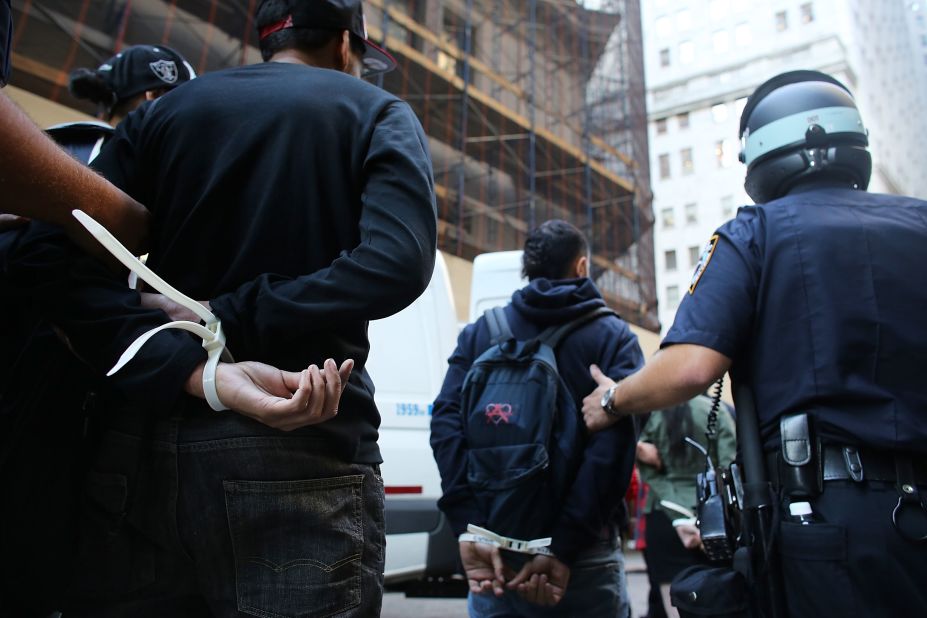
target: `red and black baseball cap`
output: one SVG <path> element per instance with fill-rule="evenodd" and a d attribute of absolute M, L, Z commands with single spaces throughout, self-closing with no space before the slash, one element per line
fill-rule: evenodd
<path fill-rule="evenodd" d="M 396 60 L 387 52 L 369 39 L 361 0 L 263 0 L 257 11 L 258 20 L 256 24 L 260 40 L 278 31 L 290 28 L 309 28 L 325 30 L 346 30 L 362 42 L 365 50 L 362 60 L 364 77 L 392 71 L 396 66 Z M 275 10 L 265 10 L 264 5 L 271 3 Z"/>

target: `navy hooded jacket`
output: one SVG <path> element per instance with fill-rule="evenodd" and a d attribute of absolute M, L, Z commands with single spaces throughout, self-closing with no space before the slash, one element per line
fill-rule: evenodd
<path fill-rule="evenodd" d="M 552 534 L 551 550 L 563 562 L 571 564 L 579 552 L 590 547 L 602 537 L 602 531 L 618 518 L 634 464 L 636 433 L 632 419 L 625 418 L 607 429 L 587 437 L 576 478 L 563 504 L 549 506 L 561 512 Z M 463 534 L 468 523 L 479 525 L 484 523 L 467 482 L 466 465 L 466 445 L 463 433 L 463 420 L 459 406 L 463 381 L 472 364 L 490 345 L 489 329 L 482 317 L 461 332 L 457 347 L 449 359 L 449 367 L 441 391 L 434 404 L 431 425 L 431 445 L 441 474 L 443 495 L 438 505 L 448 518 L 455 534 Z M 594 390 L 596 385 L 589 372 L 590 365 L 596 363 L 612 379 L 619 380 L 638 370 L 643 364 L 643 356 L 635 336 L 624 321 L 616 317 L 605 317 L 576 329 L 556 350 L 558 369 L 581 410 L 583 397 Z M 514 294 L 505 312 L 514 336 L 521 340 L 532 338 L 549 326 L 565 323 L 606 304 L 593 282 L 586 278 L 552 281 L 539 277 Z"/>

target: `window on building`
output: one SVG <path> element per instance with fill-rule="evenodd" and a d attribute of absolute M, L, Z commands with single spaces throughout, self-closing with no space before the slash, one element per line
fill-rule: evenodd
<path fill-rule="evenodd" d="M 728 138 L 727 139 L 716 141 L 715 152 L 718 168 L 728 168 L 734 165 L 737 159 L 737 146 L 735 140 Z"/>
<path fill-rule="evenodd" d="M 663 229 L 671 229 L 675 227 L 675 213 L 674 208 L 670 207 L 666 207 L 661 210 L 661 224 Z"/>
<path fill-rule="evenodd" d="M 679 294 L 679 289 L 678 285 L 672 285 L 666 287 L 666 302 L 669 309 L 674 309 L 678 307 L 680 299 Z"/>
<path fill-rule="evenodd" d="M 689 266 L 694 268 L 699 261 L 700 253 L 700 247 L 696 245 L 688 247 Z"/>
<path fill-rule="evenodd" d="M 667 118 L 658 118 L 655 122 L 656 131 L 657 135 L 663 135 L 667 133 Z"/>
<path fill-rule="evenodd" d="M 697 203 L 689 203 L 684 206 L 684 209 L 686 221 L 686 225 L 696 225 L 698 222 Z"/>
<path fill-rule="evenodd" d="M 499 233 L 499 222 L 491 217 L 486 217 L 486 242 L 491 246 L 498 244 Z"/>
<path fill-rule="evenodd" d="M 437 55 L 437 66 L 441 69 L 448 72 L 456 73 L 457 67 L 456 59 L 452 56 L 439 49 Z"/>
<path fill-rule="evenodd" d="M 800 5 L 800 9 L 801 21 L 806 24 L 814 21 L 813 6 L 811 2 L 807 2 Z"/>
<path fill-rule="evenodd" d="M 689 128 L 690 124 L 689 119 L 689 112 L 682 112 L 677 115 L 677 121 L 679 129 L 685 129 Z"/>
<path fill-rule="evenodd" d="M 677 12 L 676 17 L 676 27 L 678 32 L 685 32 L 691 28 L 691 14 L 688 9 L 684 9 Z"/>
<path fill-rule="evenodd" d="M 659 51 L 660 66 L 663 68 L 670 66 L 670 51 L 667 47 Z"/>
<path fill-rule="evenodd" d="M 721 30 L 713 33 L 712 38 L 712 42 L 715 53 L 724 53 L 730 50 L 729 35 L 726 30 Z"/>
<path fill-rule="evenodd" d="M 786 11 L 779 11 L 775 13 L 775 22 L 776 30 L 780 32 L 784 31 L 788 29 L 788 24 L 787 15 Z"/>
<path fill-rule="evenodd" d="M 466 50 L 467 42 L 467 21 L 445 7 L 443 14 L 443 29 L 444 39 L 455 45 L 462 52 Z M 458 77 L 463 78 L 465 73 L 465 67 L 464 62 L 458 62 L 454 57 L 439 50 L 438 55 L 438 66 L 446 70 L 455 73 Z M 472 57 L 476 55 L 477 28 L 470 25 L 470 53 Z M 474 71 L 469 71 L 469 82 L 473 81 Z"/>
<path fill-rule="evenodd" d="M 672 22 L 669 16 L 664 15 L 658 18 L 655 22 L 655 31 L 659 37 L 663 38 L 671 36 L 672 32 Z"/>
<path fill-rule="evenodd" d="M 725 220 L 729 219 L 733 216 L 734 206 L 734 200 L 733 196 L 728 195 L 721 198 L 721 212 L 722 216 Z"/>
<path fill-rule="evenodd" d="M 664 154 L 659 155 L 658 161 L 659 163 L 659 169 L 660 179 L 666 179 L 670 177 L 670 159 L 669 154 L 664 153 Z"/>
<path fill-rule="evenodd" d="M 692 174 L 694 170 L 694 165 L 693 161 L 692 148 L 684 148 L 680 150 L 681 168 L 684 175 Z"/>
<path fill-rule="evenodd" d="M 746 46 L 752 44 L 752 34 L 748 23 L 740 23 L 735 28 L 735 42 L 737 46 Z"/>
<path fill-rule="evenodd" d="M 727 120 L 729 115 L 729 109 L 727 103 L 720 103 L 712 106 L 711 109 L 712 117 L 716 123 L 721 123 Z"/>
<path fill-rule="evenodd" d="M 730 0 L 711 0 L 709 7 L 709 13 L 712 20 L 716 20 L 721 19 L 727 15 L 730 9 Z"/>
<path fill-rule="evenodd" d="M 695 49 L 693 41 L 683 41 L 679 46 L 679 62 L 685 65 L 691 64 L 695 58 Z"/>
<path fill-rule="evenodd" d="M 665 270 L 668 272 L 676 271 L 677 267 L 676 250 L 669 250 L 664 252 Z"/>

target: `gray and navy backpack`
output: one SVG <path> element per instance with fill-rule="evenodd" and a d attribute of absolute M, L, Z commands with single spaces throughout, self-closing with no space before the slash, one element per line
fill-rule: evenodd
<path fill-rule="evenodd" d="M 464 379 L 460 407 L 468 451 L 467 469 L 468 481 L 484 520 L 476 523 L 499 535 L 524 540 L 532 540 L 548 536 L 575 475 L 581 453 L 584 427 L 572 393 L 559 374 L 555 354 L 556 347 L 574 330 L 601 317 L 617 314 L 605 307 L 597 308 L 568 323 L 551 327 L 526 342 L 515 340 L 502 308 L 497 307 L 484 312 L 493 345 L 477 358 Z"/>

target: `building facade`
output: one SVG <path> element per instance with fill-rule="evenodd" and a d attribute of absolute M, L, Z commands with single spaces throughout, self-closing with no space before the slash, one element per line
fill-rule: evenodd
<path fill-rule="evenodd" d="M 609 303 L 629 321 L 651 331 L 657 330 L 641 23 L 639 0 L 597 0 L 595 6 L 559 0 L 364 0 L 370 37 L 383 43 L 398 61 L 399 69 L 375 80 L 377 84 L 409 102 L 425 128 L 434 162 L 439 221 L 439 248 L 465 262 L 482 252 L 520 248 L 529 229 L 549 218 L 567 219 L 591 238 L 593 273 Z M 67 75 L 74 67 L 95 67 L 124 46 L 143 43 L 169 45 L 185 55 L 200 73 L 260 61 L 253 22 L 256 0 L 12 0 L 15 24 L 12 85 L 48 100 L 92 113 L 67 93 Z"/>
<path fill-rule="evenodd" d="M 920 169 L 927 158 L 927 142 L 923 138 L 927 124 L 917 105 L 927 99 L 927 4 L 906 0 L 647 0 L 642 4 L 655 233 L 655 262 L 660 318 L 663 333 L 672 323 L 676 308 L 687 291 L 700 250 L 716 227 L 733 216 L 739 206 L 752 203 L 742 187 L 746 168 L 739 162 L 739 119 L 748 95 L 766 79 L 787 70 L 816 69 L 836 76 L 853 91 L 868 130 L 874 167 L 870 190 L 927 197 L 927 177 Z"/>

